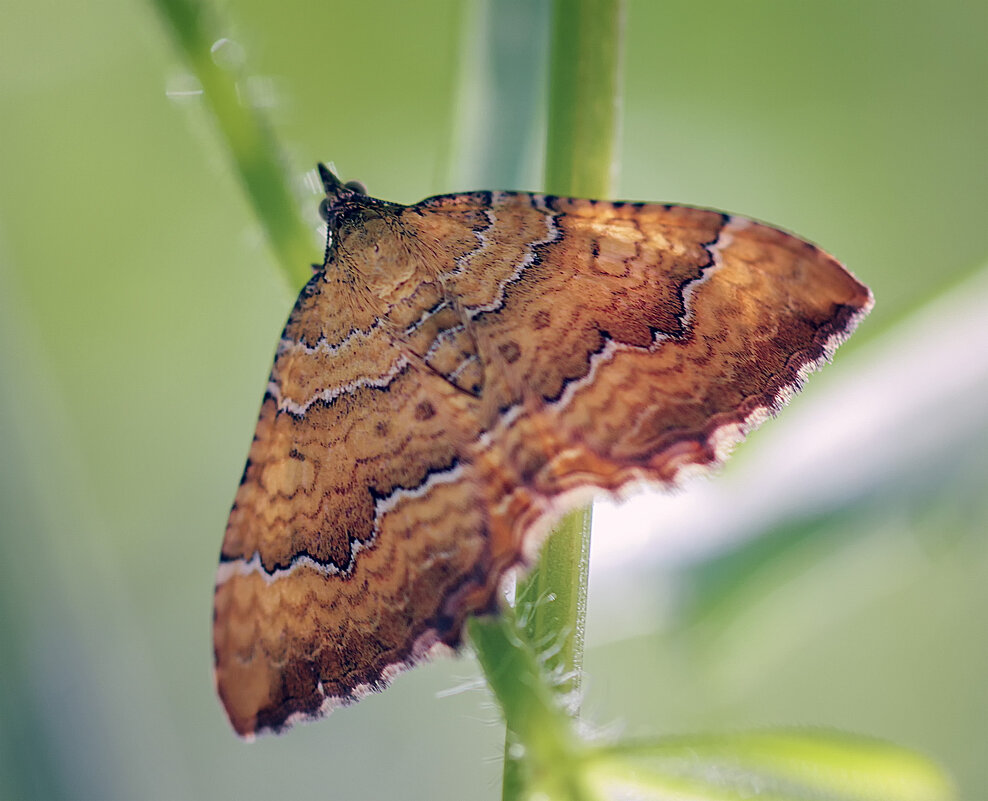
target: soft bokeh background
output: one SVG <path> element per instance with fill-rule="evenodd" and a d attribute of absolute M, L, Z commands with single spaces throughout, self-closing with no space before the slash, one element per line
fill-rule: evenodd
<path fill-rule="evenodd" d="M 633 2 L 629 2 L 620 196 L 717 206 L 772 221 L 821 243 L 872 285 L 879 303 L 858 334 L 785 414 L 744 445 L 722 477 L 679 495 L 599 510 L 590 605 L 587 708 L 597 722 L 632 733 L 691 732 L 785 724 L 824 725 L 888 738 L 928 753 L 953 772 L 965 798 L 988 797 L 988 625 L 988 336 L 988 53 L 985 3 L 864 0 L 821 2 Z M 0 16 L 0 796 L 7 798 L 497 798 L 502 733 L 469 657 L 405 674 L 390 690 L 320 723 L 248 746 L 234 739 L 213 694 L 209 637 L 213 572 L 226 515 L 247 449 L 274 344 L 291 301 L 207 114 L 153 9 L 137 0 L 3 0 Z M 299 177 L 318 160 L 333 160 L 345 179 L 360 178 L 377 196 L 403 201 L 488 183 L 536 189 L 545 13 L 538 3 L 387 0 L 376 3 L 233 0 L 220 7 L 255 76 L 249 94 L 266 105 Z"/>

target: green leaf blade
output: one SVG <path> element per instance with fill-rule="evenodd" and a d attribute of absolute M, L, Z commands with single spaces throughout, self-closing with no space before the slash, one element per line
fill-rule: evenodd
<path fill-rule="evenodd" d="M 647 798 L 694 798 L 712 801 L 755 797 L 783 801 L 951 801 L 956 797 L 950 781 L 936 765 L 915 752 L 875 740 L 821 730 L 784 730 L 778 731 L 659 739 L 646 742 L 628 742 L 601 749 L 593 758 L 597 783 Z"/>

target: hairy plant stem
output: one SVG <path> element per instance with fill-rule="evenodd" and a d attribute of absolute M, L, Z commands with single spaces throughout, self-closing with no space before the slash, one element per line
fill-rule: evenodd
<path fill-rule="evenodd" d="M 569 770 L 580 747 L 571 718 L 577 714 L 582 667 L 590 541 L 590 506 L 586 506 L 567 515 L 550 535 L 537 566 L 517 588 L 515 612 L 499 620 L 471 622 L 470 636 L 491 687 L 503 710 L 507 728 L 505 751 L 503 800 L 516 801 L 532 793 L 534 784 L 551 798 L 591 798 L 590 789 L 580 785 L 578 769 Z M 624 0 L 556 0 L 553 6 L 545 188 L 550 194 L 606 198 L 610 193 L 616 147 Z"/>

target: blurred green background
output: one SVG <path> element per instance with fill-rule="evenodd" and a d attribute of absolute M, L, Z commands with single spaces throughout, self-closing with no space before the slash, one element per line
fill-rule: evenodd
<path fill-rule="evenodd" d="M 620 196 L 724 208 L 771 221 L 823 244 L 873 287 L 879 304 L 859 332 L 784 416 L 742 448 L 719 482 L 734 487 L 752 463 L 800 463 L 799 431 L 781 442 L 770 431 L 791 413 L 805 430 L 862 431 L 835 456 L 801 465 L 805 488 L 754 481 L 712 503 L 738 534 L 680 558 L 664 558 L 662 512 L 651 512 L 652 544 L 629 544 L 625 562 L 608 552 L 591 578 L 587 708 L 597 722 L 631 732 L 692 732 L 786 724 L 831 726 L 890 739 L 926 752 L 954 774 L 964 798 L 988 798 L 988 497 L 988 338 L 988 157 L 988 5 L 981 2 L 820 2 L 632 2 L 628 6 Z M 284 736 L 246 745 L 234 738 L 212 690 L 210 632 L 212 583 L 223 526 L 245 457 L 276 338 L 292 301 L 200 97 L 153 7 L 134 0 L 87 3 L 3 0 L 0 57 L 0 796 L 4 798 L 498 798 L 502 732 L 470 658 L 430 665 L 403 676 L 388 692 Z M 220 6 L 227 36 L 246 54 L 252 80 L 247 95 L 264 105 L 299 177 L 318 160 L 333 160 L 344 179 L 359 178 L 378 196 L 403 202 L 484 184 L 537 190 L 545 5 L 533 2 L 380 1 L 375 3 L 232 0 Z M 841 464 L 863 466 L 839 493 L 813 494 Z M 315 193 L 306 197 L 317 251 Z"/>

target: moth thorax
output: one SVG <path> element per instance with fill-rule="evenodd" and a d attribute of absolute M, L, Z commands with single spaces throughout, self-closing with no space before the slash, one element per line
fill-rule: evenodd
<path fill-rule="evenodd" d="M 362 220 L 360 225 L 343 225 L 338 233 L 338 249 L 346 266 L 357 274 L 360 280 L 370 292 L 383 299 L 393 300 L 395 295 L 401 293 L 401 287 L 416 277 L 416 261 L 411 259 L 405 239 L 395 221 L 377 217 Z"/>

